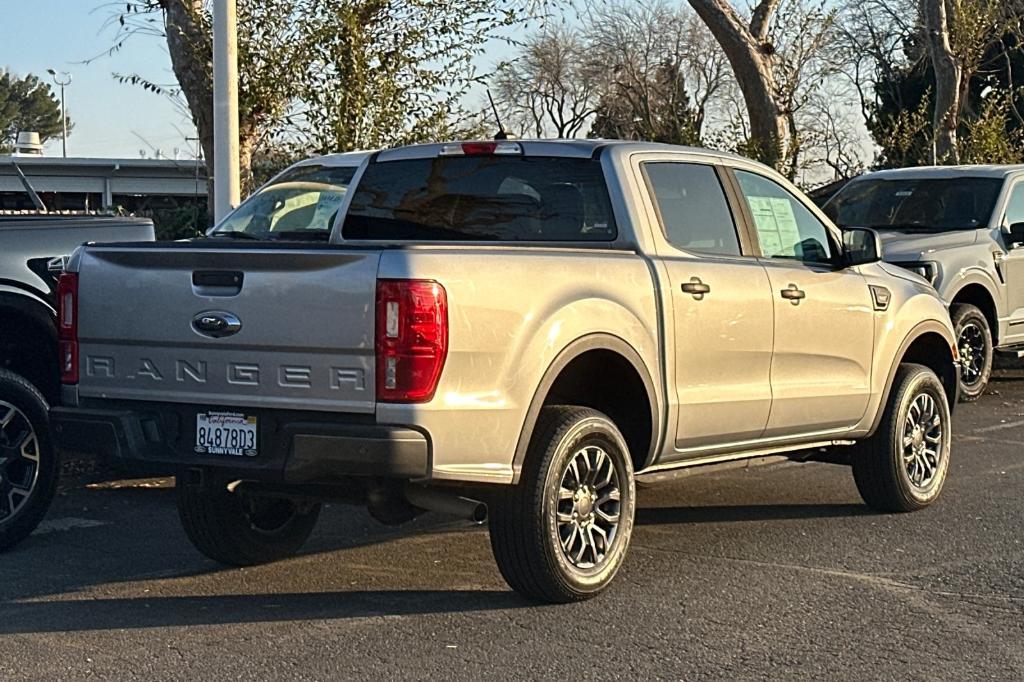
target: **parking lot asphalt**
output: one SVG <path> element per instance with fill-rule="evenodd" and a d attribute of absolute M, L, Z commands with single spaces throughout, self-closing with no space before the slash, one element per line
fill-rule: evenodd
<path fill-rule="evenodd" d="M 958 409 L 950 476 L 941 500 L 928 510 L 908 515 L 879 515 L 862 506 L 848 468 L 824 464 L 781 464 L 696 476 L 640 492 L 637 527 L 625 566 L 609 592 L 590 602 L 567 606 L 537 606 L 508 591 L 492 561 L 486 530 L 431 514 L 397 529 L 378 525 L 361 509 L 329 507 L 304 552 L 294 559 L 251 569 L 225 569 L 197 554 L 180 530 L 169 481 L 72 486 L 62 492 L 43 525 L 26 543 L 0 557 L 0 679 L 271 679 L 404 678 L 437 679 L 523 678 L 610 679 L 1024 679 L 1024 370 L 999 371 L 987 397 Z"/>

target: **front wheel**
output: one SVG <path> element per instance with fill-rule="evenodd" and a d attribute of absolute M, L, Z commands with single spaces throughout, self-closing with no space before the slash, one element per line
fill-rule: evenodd
<path fill-rule="evenodd" d="M 630 452 L 616 425 L 601 412 L 583 407 L 554 406 L 543 408 L 534 431 L 518 485 L 505 489 L 493 503 L 490 519 L 491 545 L 499 568 L 507 583 L 516 591 L 532 599 L 560 603 L 584 600 L 598 594 L 610 584 L 624 559 L 633 528 L 635 505 L 635 489 Z"/>
<path fill-rule="evenodd" d="M 226 487 L 208 488 L 190 486 L 180 483 L 177 487 L 177 499 L 179 515 L 187 535 L 197 549 L 211 559 L 232 566 L 250 566 L 287 558 L 300 550 L 315 526 L 321 505 L 294 501 L 289 499 L 230 492 Z"/>
<path fill-rule="evenodd" d="M 951 318 L 956 333 L 958 350 L 961 361 L 960 374 L 960 399 L 964 402 L 975 401 L 983 395 L 991 375 L 993 364 L 993 344 L 991 331 L 988 320 L 980 309 L 971 304 L 955 304 L 951 309 Z"/>
<path fill-rule="evenodd" d="M 46 514 L 56 492 L 60 467 L 57 453 L 50 437 L 47 402 L 35 387 L 19 375 L 0 369 L 0 551 L 10 548 L 31 534 Z"/>
<path fill-rule="evenodd" d="M 859 492 L 868 505 L 881 511 L 906 512 L 924 508 L 936 500 L 941 492 L 948 470 L 951 445 L 951 420 L 949 407 L 944 389 L 936 374 L 929 368 L 914 364 L 904 364 L 898 368 L 882 420 L 875 434 L 857 446 L 852 457 L 854 478 Z"/>

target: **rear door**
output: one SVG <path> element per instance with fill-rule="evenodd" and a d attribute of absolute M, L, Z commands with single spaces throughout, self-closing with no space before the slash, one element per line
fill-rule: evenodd
<path fill-rule="evenodd" d="M 771 366 L 772 408 L 764 436 L 775 438 L 847 429 L 858 423 L 866 411 L 870 390 L 870 377 L 874 338 L 874 311 L 867 283 L 858 272 L 838 267 L 838 245 L 823 222 L 795 195 L 774 180 L 754 172 L 737 169 L 733 172 L 754 230 L 770 284 L 774 310 L 774 348 Z"/>
<path fill-rule="evenodd" d="M 92 247 L 84 250 L 79 269 L 80 396 L 88 397 L 367 413 L 374 412 L 373 350 L 375 290 L 379 251 L 370 249 L 273 245 L 242 248 L 212 240 L 206 245 L 163 244 L 150 247 Z"/>
<path fill-rule="evenodd" d="M 684 451 L 758 439 L 765 429 L 771 404 L 770 371 L 773 335 L 771 290 L 765 269 L 744 245 L 728 203 L 720 169 L 713 165 L 667 161 L 642 162 L 641 171 L 652 198 L 661 231 L 658 241 L 659 261 L 667 272 L 670 287 L 667 332 L 673 335 L 670 375 L 678 404 L 674 438 L 676 452 L 667 459 L 686 457 Z"/>

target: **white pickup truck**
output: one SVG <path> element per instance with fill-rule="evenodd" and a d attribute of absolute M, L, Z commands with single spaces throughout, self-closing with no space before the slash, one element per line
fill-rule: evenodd
<path fill-rule="evenodd" d="M 62 283 L 63 406 L 51 411 L 60 441 L 81 450 L 107 450 L 127 462 L 177 468 L 179 509 L 188 536 L 204 554 L 228 564 L 245 565 L 296 553 L 311 532 L 323 500 L 365 504 L 377 518 L 396 523 L 424 509 L 449 510 L 481 522 L 488 514 L 495 558 L 509 585 L 532 598 L 559 602 L 589 598 L 607 586 L 621 565 L 632 534 L 637 482 L 663 480 L 689 468 L 772 455 L 849 464 L 865 501 L 878 509 L 907 512 L 935 501 L 949 468 L 951 411 L 957 392 L 957 348 L 948 313 L 927 280 L 881 261 L 877 234 L 865 229 L 842 234 L 788 182 L 759 164 L 728 154 L 662 145 L 597 141 L 476 141 L 406 147 L 371 154 L 343 192 L 323 178 L 307 183 L 311 195 L 216 231 L 187 243 L 88 246 L 75 252 Z"/>

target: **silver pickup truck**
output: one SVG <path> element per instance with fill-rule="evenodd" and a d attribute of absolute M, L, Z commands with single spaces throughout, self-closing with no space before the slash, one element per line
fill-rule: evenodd
<path fill-rule="evenodd" d="M 277 559 L 296 553 L 311 532 L 323 500 L 366 505 L 383 522 L 401 522 L 423 509 L 452 511 L 479 522 L 489 517 L 492 546 L 501 572 L 513 588 L 535 599 L 559 602 L 589 598 L 607 586 L 622 563 L 633 528 L 637 483 L 662 481 L 690 468 L 774 455 L 850 465 L 864 501 L 879 509 L 909 512 L 937 499 L 948 471 L 958 357 L 948 312 L 927 280 L 881 261 L 877 234 L 869 230 L 839 231 L 792 186 L 768 168 L 739 157 L 696 149 L 607 141 L 486 141 L 413 146 L 375 153 L 363 162 L 339 203 L 337 186 L 311 182 L 301 217 L 259 216 L 190 243 L 104 245 L 80 249 L 71 260 L 63 288 L 73 293 L 62 312 L 63 406 L 51 412 L 61 443 L 112 452 L 127 462 L 177 467 L 179 513 L 191 541 L 207 556 L 235 566 Z"/>

